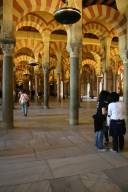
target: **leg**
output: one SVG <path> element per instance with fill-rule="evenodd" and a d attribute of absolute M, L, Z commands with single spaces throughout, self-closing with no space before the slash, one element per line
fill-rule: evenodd
<path fill-rule="evenodd" d="M 104 129 L 104 135 L 105 139 L 105 143 L 107 146 L 109 141 L 108 130 L 108 126 L 105 126 Z"/>
<path fill-rule="evenodd" d="M 122 150 L 123 150 L 124 146 L 124 135 L 120 135 L 122 136 L 119 136 L 119 149 Z"/>
<path fill-rule="evenodd" d="M 24 115 L 27 116 L 27 112 L 28 108 L 27 103 L 28 102 L 24 103 Z"/>
<path fill-rule="evenodd" d="M 25 103 L 22 104 L 23 111 L 24 117 L 25 115 Z"/>
<path fill-rule="evenodd" d="M 101 131 L 96 131 L 96 147 L 99 149 L 103 149 L 103 131 L 99 130 Z"/>
<path fill-rule="evenodd" d="M 103 143 L 103 135 L 104 135 L 102 130 L 100 131 L 99 132 L 99 148 L 102 149 L 104 148 Z"/>
<path fill-rule="evenodd" d="M 97 149 L 98 147 L 98 131 L 96 131 L 95 136 L 95 141 L 96 143 L 95 142 Z"/>
<path fill-rule="evenodd" d="M 118 151 L 118 136 L 114 136 L 112 139 L 113 146 L 113 150 L 116 151 Z"/>

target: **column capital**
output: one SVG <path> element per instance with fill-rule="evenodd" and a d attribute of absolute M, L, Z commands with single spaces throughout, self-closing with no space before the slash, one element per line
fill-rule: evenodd
<path fill-rule="evenodd" d="M 48 63 L 46 64 L 45 62 L 45 65 L 43 67 L 44 72 L 47 72 L 49 69 Z"/>
<path fill-rule="evenodd" d="M 13 53 L 14 51 L 15 41 L 16 43 L 15 39 L 10 39 L 4 38 L 6 39 L 0 39 L 0 47 L 1 47 L 4 54 L 4 55 L 9 56 L 11 56 Z"/>
<path fill-rule="evenodd" d="M 112 39 L 112 36 L 107 36 L 107 37 L 100 39 L 100 41 L 103 47 L 105 48 L 110 47 Z"/>
<path fill-rule="evenodd" d="M 45 31 L 44 29 L 42 36 L 43 34 L 43 41 L 45 42 L 49 42 L 50 41 L 50 37 L 51 31 L 50 32 L 47 28 Z"/>
<path fill-rule="evenodd" d="M 68 47 L 68 51 L 70 52 L 70 56 L 73 57 L 79 57 L 79 53 L 81 48 L 82 48 L 82 44 L 80 43 L 70 43 L 70 47 Z"/>

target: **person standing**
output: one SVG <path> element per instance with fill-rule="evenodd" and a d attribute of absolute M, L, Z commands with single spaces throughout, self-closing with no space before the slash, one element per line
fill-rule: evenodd
<path fill-rule="evenodd" d="M 118 152 L 124 149 L 124 136 L 126 132 L 125 117 L 125 108 L 124 103 L 123 101 L 119 101 L 119 94 L 115 92 L 112 92 L 110 96 L 110 102 L 108 106 L 108 116 L 110 119 L 110 125 L 109 132 L 111 137 L 112 135 L 112 149 L 109 150 L 111 151 Z"/>
<path fill-rule="evenodd" d="M 27 93 L 23 90 L 20 96 L 19 101 L 19 102 L 21 106 L 22 111 L 24 114 L 24 116 L 27 116 L 28 108 L 29 97 L 28 97 Z"/>
<path fill-rule="evenodd" d="M 102 90 L 99 95 L 98 101 L 97 104 L 97 108 L 96 113 L 97 114 L 93 115 L 94 121 L 94 128 L 96 140 L 96 145 L 97 149 L 101 151 L 105 151 L 104 145 L 103 140 L 104 142 L 104 128 L 106 125 L 107 110 L 108 104 L 107 100 L 109 95 L 109 92 L 105 90 Z"/>

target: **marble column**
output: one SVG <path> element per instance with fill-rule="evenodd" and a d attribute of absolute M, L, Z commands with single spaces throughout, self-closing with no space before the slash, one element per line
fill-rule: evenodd
<path fill-rule="evenodd" d="M 15 41 L 14 39 L 2 39 L 0 42 L 2 48 L 3 54 L 3 82 L 2 99 L 2 113 L 3 127 L 9 129 L 9 128 L 13 128 L 13 56 Z"/>
<path fill-rule="evenodd" d="M 70 57 L 70 96 L 69 113 L 70 113 L 69 116 L 69 124 L 72 125 L 77 125 L 79 122 L 79 53 L 80 47 L 77 43 L 75 44 L 71 44 Z"/>
<path fill-rule="evenodd" d="M 100 90 L 99 86 L 100 78 L 101 77 L 97 76 L 97 98 L 99 96 Z"/>
<path fill-rule="evenodd" d="M 37 100 L 38 96 L 37 98 L 38 94 L 38 75 L 39 74 L 35 73 L 35 102 L 38 103 L 38 98 Z"/>
<path fill-rule="evenodd" d="M 48 103 L 49 99 L 49 90 L 48 81 L 49 73 L 49 69 L 48 65 L 44 66 L 43 65 L 44 75 L 44 107 L 45 109 L 49 108 L 49 101 Z"/>
<path fill-rule="evenodd" d="M 61 67 L 61 61 L 62 57 L 61 59 L 62 54 L 63 53 L 59 51 L 56 53 L 57 57 L 57 70 L 56 68 L 57 72 L 57 101 L 60 102 L 61 102 L 61 94 L 60 96 L 61 92 L 60 94 L 61 90 L 61 86 L 62 74 L 61 70 L 62 72 Z"/>
<path fill-rule="evenodd" d="M 60 82 L 61 84 L 60 77 L 60 73 L 57 73 L 57 101 L 60 102 L 61 102 L 60 91 Z"/>
<path fill-rule="evenodd" d="M 122 61 L 123 59 L 124 69 L 124 99 L 125 105 L 126 119 L 126 124 L 128 128 L 128 57 L 127 53 L 128 55 L 128 50 L 124 50 L 122 54 L 121 55 Z"/>
<path fill-rule="evenodd" d="M 117 87 L 117 79 L 118 75 L 117 70 L 114 70 L 113 75 L 113 90 L 112 91 L 118 92 Z"/>
<path fill-rule="evenodd" d="M 111 41 L 111 37 L 108 37 L 102 40 L 101 41 L 103 47 L 105 52 L 105 57 L 103 65 L 104 65 L 103 68 L 103 89 L 105 90 L 109 90 L 108 81 L 108 75 L 110 64 L 110 49 Z"/>
<path fill-rule="evenodd" d="M 44 48 L 43 63 L 44 79 L 44 108 L 46 108 L 44 109 L 49 108 L 49 85 L 48 80 L 49 82 L 49 54 L 50 38 L 50 31 L 46 30 L 43 32 L 43 38 Z"/>

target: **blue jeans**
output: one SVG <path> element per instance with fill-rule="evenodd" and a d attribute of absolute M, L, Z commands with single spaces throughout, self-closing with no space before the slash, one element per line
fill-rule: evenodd
<path fill-rule="evenodd" d="M 103 149 L 104 145 L 103 147 L 103 130 L 98 130 L 100 131 L 96 131 L 96 147 L 99 149 Z"/>
<path fill-rule="evenodd" d="M 27 102 L 23 103 L 21 105 L 22 112 L 24 113 L 24 116 L 27 116 L 28 109 Z"/>

